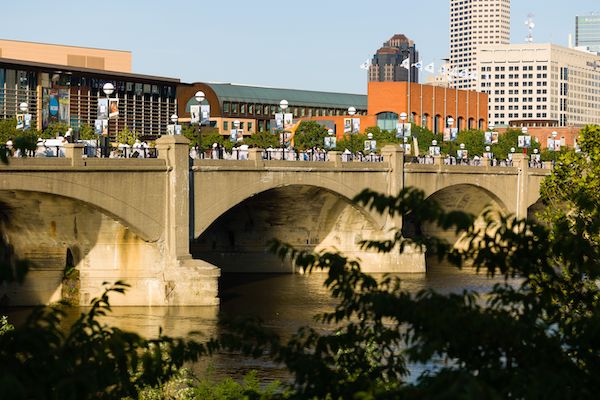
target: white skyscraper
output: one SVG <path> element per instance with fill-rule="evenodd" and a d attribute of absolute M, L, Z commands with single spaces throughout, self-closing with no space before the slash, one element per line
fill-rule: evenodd
<path fill-rule="evenodd" d="M 510 0 L 450 0 L 450 83 L 452 87 L 464 89 L 476 89 L 477 83 L 472 74 L 476 73 L 477 51 L 479 45 L 500 44 L 509 44 L 510 38 Z"/>

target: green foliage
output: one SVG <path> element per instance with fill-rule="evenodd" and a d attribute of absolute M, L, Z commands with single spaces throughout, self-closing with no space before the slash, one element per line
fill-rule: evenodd
<path fill-rule="evenodd" d="M 91 126 L 87 124 L 84 124 L 79 127 L 79 139 L 82 140 L 92 140 L 97 138 L 94 127 Z"/>
<path fill-rule="evenodd" d="M 65 314 L 56 307 L 36 309 L 22 326 L 0 335 L 0 389 L 3 397 L 13 399 L 119 399 L 127 396 L 136 398 L 139 388 L 154 387 L 167 381 L 177 373 L 184 363 L 196 361 L 198 357 L 211 352 L 215 347 L 214 342 L 205 345 L 162 336 L 155 340 L 145 340 L 137 335 L 104 325 L 98 319 L 110 311 L 108 296 L 112 293 L 123 293 L 128 285 L 118 282 L 106 289 L 101 297 L 94 299 L 88 312 L 82 315 L 65 334 L 61 323 Z"/>
<path fill-rule="evenodd" d="M 278 136 L 266 131 L 262 131 L 256 133 L 249 137 L 244 139 L 244 144 L 246 144 L 250 147 L 258 148 L 262 149 L 266 149 L 270 147 L 274 148 L 280 146 Z"/>
<path fill-rule="evenodd" d="M 446 211 L 419 191 L 404 188 L 398 197 L 385 195 L 366 190 L 354 199 L 359 205 L 389 216 L 408 215 L 422 224 L 432 224 L 464 236 L 465 249 L 456 249 L 443 239 L 417 234 L 413 237 L 404 237 L 400 228 L 387 240 L 362 241 L 362 249 L 386 252 L 417 248 L 444 259 L 459 268 L 468 262 L 489 276 L 520 277 L 519 282 L 498 284 L 482 295 L 467 290 L 457 294 L 441 294 L 427 289 L 414 295 L 403 289 L 400 279 L 391 275 L 379 280 L 361 271 L 358 262 L 339 253 L 297 251 L 285 243 L 274 242 L 272 250 L 281 257 L 291 257 L 297 266 L 309 272 L 322 269 L 327 272 L 325 284 L 338 304 L 333 311 L 320 315 L 318 321 L 334 326 L 334 333 L 321 329 L 302 328 L 285 344 L 276 337 L 256 335 L 257 328 L 238 329 L 237 343 L 249 353 L 261 354 L 268 348 L 275 362 L 283 362 L 293 375 L 296 398 L 406 398 L 493 398 L 594 399 L 600 389 L 600 340 L 600 286 L 600 127 L 585 127 L 580 145 L 585 155 L 570 152 L 561 157 L 554 173 L 544 184 L 541 195 L 548 208 L 543 223 L 518 219 L 488 211 L 481 216 L 483 224 L 474 225 L 475 217 L 458 211 Z M 408 363 L 428 363 L 440 358 L 448 360 L 411 382 L 407 381 Z"/>
<path fill-rule="evenodd" d="M 324 147 L 324 139 L 327 135 L 327 129 L 315 121 L 302 121 L 296 130 L 294 136 L 294 145 L 297 150 L 302 151 L 315 147 L 322 148 Z"/>
<path fill-rule="evenodd" d="M 9 118 L 0 120 L 0 143 L 6 143 L 9 139 L 13 139 L 21 132 L 15 128 L 17 123 L 16 118 Z"/>
<path fill-rule="evenodd" d="M 206 143 L 206 148 L 208 149 L 212 148 L 213 144 L 216 143 L 221 146 L 222 146 L 227 150 L 231 150 L 234 144 L 227 137 L 220 134 L 216 130 L 209 133 L 202 138 L 203 142 Z"/>
<path fill-rule="evenodd" d="M 40 137 L 45 139 L 50 138 L 55 138 L 59 136 L 64 136 L 68 129 L 69 129 L 69 125 L 66 124 L 61 122 L 55 122 L 57 123 L 52 123 L 48 125 L 48 126 L 40 135 Z"/>
<path fill-rule="evenodd" d="M 123 144 L 127 144 L 131 146 L 133 145 L 138 137 L 138 134 L 135 132 L 128 129 L 130 128 L 125 127 L 125 128 L 117 133 L 116 138 L 117 142 Z"/>
<path fill-rule="evenodd" d="M 37 148 L 37 143 L 38 137 L 37 132 L 30 131 L 26 131 L 21 133 L 16 137 L 14 138 L 13 142 L 13 146 L 15 150 L 20 150 L 21 157 L 27 157 L 28 152 L 34 152 Z"/>
<path fill-rule="evenodd" d="M 344 151 L 347 149 L 353 153 L 357 153 L 359 151 L 364 151 L 364 141 L 367 140 L 367 136 L 360 134 L 346 134 L 342 139 L 337 141 L 336 149 L 340 151 Z"/>
<path fill-rule="evenodd" d="M 182 134 L 190 140 L 190 147 L 196 147 L 203 151 L 209 149 L 214 142 L 215 136 L 220 136 L 218 129 L 210 127 L 200 127 L 200 131 L 197 125 L 186 124 L 182 126 Z"/>
<path fill-rule="evenodd" d="M 6 333 L 14 330 L 14 326 L 8 322 L 8 317 L 6 316 L 1 316 L 0 319 L 0 336 L 4 335 Z"/>
<path fill-rule="evenodd" d="M 166 399 L 189 400 L 226 400 L 249 399 L 283 399 L 288 398 L 289 394 L 283 390 L 281 385 L 277 380 L 262 388 L 260 383 L 256 376 L 256 372 L 252 371 L 243 377 L 243 381 L 239 383 L 229 377 L 217 382 L 210 376 L 201 379 L 197 379 L 188 369 L 181 369 L 170 381 L 156 388 L 144 388 L 139 394 L 138 400 L 161 400 Z"/>

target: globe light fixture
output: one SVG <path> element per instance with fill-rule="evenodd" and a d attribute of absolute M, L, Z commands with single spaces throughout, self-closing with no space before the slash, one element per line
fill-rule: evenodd
<path fill-rule="evenodd" d="M 109 96 L 114 93 L 115 89 L 114 85 L 110 82 L 108 82 L 103 85 L 103 92 L 108 96 Z"/>

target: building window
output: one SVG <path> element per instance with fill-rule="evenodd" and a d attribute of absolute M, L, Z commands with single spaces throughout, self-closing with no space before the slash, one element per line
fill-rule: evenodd
<path fill-rule="evenodd" d="M 378 114 L 377 115 L 377 127 L 383 130 L 395 131 L 397 128 L 398 118 L 398 114 L 393 112 L 383 112 Z"/>
<path fill-rule="evenodd" d="M 223 129 L 224 131 L 228 131 L 229 130 L 228 125 L 228 121 L 223 121 Z"/>

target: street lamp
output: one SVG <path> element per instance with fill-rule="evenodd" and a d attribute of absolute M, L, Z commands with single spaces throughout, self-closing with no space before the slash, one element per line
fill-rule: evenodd
<path fill-rule="evenodd" d="M 108 116 L 106 135 L 102 136 L 101 151 L 101 156 L 105 157 L 109 156 L 108 146 L 110 138 L 109 130 L 110 128 L 110 108 L 106 111 L 109 113 Z M 107 99 L 107 107 L 111 106 L 110 105 L 110 95 L 114 93 L 115 89 L 114 85 L 110 81 L 104 84 L 102 89 Z"/>
<path fill-rule="evenodd" d="M 399 116 L 399 117 L 401 121 L 401 137 L 405 137 L 405 132 L 404 125 L 405 121 L 407 118 L 407 114 L 404 112 L 402 112 Z"/>
<path fill-rule="evenodd" d="M 513 159 L 512 155 L 513 155 L 516 149 L 514 148 L 516 147 L 511 147 L 510 150 L 509 159 L 511 162 L 512 164 L 512 159 Z"/>
<path fill-rule="evenodd" d="M 555 164 L 556 158 L 556 151 L 555 153 L 556 145 L 556 138 L 558 134 L 558 132 L 554 131 L 551 133 L 552 139 L 552 147 L 551 151 L 553 152 L 553 165 Z"/>
<path fill-rule="evenodd" d="M 282 160 L 285 160 L 285 110 L 288 108 L 289 104 L 287 100 L 283 99 L 284 100 L 281 100 L 279 104 L 282 111 L 282 123 L 281 140 L 282 156 Z"/>
<path fill-rule="evenodd" d="M 236 136 L 235 139 L 236 142 L 241 140 L 240 139 L 238 133 L 239 128 L 241 124 L 239 120 L 235 120 L 234 119 L 233 124 L 235 131 Z"/>
<path fill-rule="evenodd" d="M 465 144 L 460 142 L 459 147 L 461 153 L 460 158 L 462 164 L 464 157 L 465 159 L 464 154 Z M 457 158 L 458 156 L 458 151 L 457 153 Z"/>
<path fill-rule="evenodd" d="M 452 128 L 451 128 L 454 123 L 454 118 L 450 116 L 446 118 L 446 128 L 449 129 L 450 133 L 449 136 L 450 142 L 449 147 L 450 145 L 449 151 L 450 155 L 452 154 L 453 150 L 453 145 Z"/>
<path fill-rule="evenodd" d="M 173 133 L 174 135 L 177 134 L 177 129 L 178 115 L 176 114 L 172 114 L 170 118 L 173 123 Z"/>
<path fill-rule="evenodd" d="M 433 139 L 431 143 L 430 151 L 429 151 L 431 156 L 438 156 L 439 154 L 439 147 L 436 145 L 438 144 L 437 140 Z"/>
<path fill-rule="evenodd" d="M 348 113 L 350 116 L 354 116 L 356 113 L 356 108 L 352 106 L 348 108 Z"/>
<path fill-rule="evenodd" d="M 523 135 L 523 154 L 526 155 L 527 155 L 527 144 L 526 137 L 524 137 L 528 135 L 528 128 L 525 126 L 524 125 L 521 129 Z"/>
<path fill-rule="evenodd" d="M 22 129 L 24 130 L 28 129 L 27 128 L 26 122 L 28 105 L 26 102 L 22 102 L 19 104 L 19 108 L 22 113 Z"/>
<path fill-rule="evenodd" d="M 333 137 L 334 133 L 334 130 L 330 128 L 327 132 L 328 135 L 329 136 L 324 138 L 324 147 L 330 149 L 336 147 L 335 138 Z"/>
<path fill-rule="evenodd" d="M 367 139 L 365 142 L 365 151 L 369 151 L 373 152 L 376 148 L 376 142 L 377 141 L 373 140 L 373 135 L 370 131 L 367 135 Z"/>
<path fill-rule="evenodd" d="M 197 91 L 194 96 L 195 99 L 198 104 L 198 114 L 198 129 L 199 143 L 201 147 L 202 145 L 201 127 L 202 119 L 202 113 L 201 104 L 205 99 L 205 93 L 202 91 Z"/>

